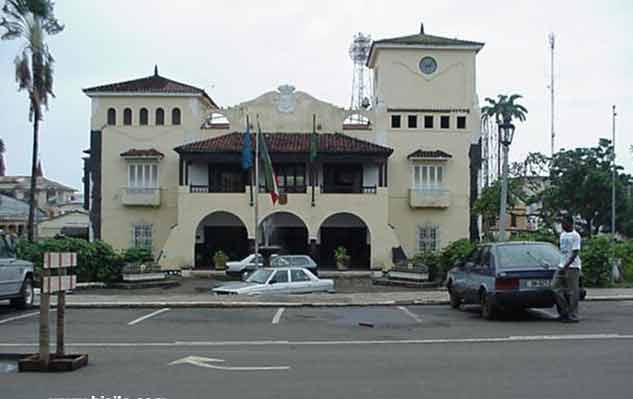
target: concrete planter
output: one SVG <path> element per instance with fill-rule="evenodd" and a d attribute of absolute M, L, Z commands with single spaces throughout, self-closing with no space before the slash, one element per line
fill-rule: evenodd
<path fill-rule="evenodd" d="M 161 272 L 155 273 L 147 273 L 127 274 L 123 274 L 123 281 L 130 282 L 140 282 L 147 281 L 164 280 L 166 277 L 165 273 Z"/>
<path fill-rule="evenodd" d="M 73 371 L 87 365 L 88 363 L 88 354 L 67 354 L 62 356 L 58 356 L 54 354 L 51 354 L 48 367 L 44 367 L 39 360 L 39 354 L 32 354 L 26 356 L 19 360 L 18 365 L 20 372 L 60 372 Z"/>

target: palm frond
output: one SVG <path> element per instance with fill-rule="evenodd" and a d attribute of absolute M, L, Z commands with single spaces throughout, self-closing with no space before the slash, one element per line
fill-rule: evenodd
<path fill-rule="evenodd" d="M 18 84 L 18 90 L 27 90 L 30 92 L 32 89 L 32 77 L 28 54 L 24 51 L 20 56 L 16 57 L 14 62 L 15 66 L 15 77 Z"/>

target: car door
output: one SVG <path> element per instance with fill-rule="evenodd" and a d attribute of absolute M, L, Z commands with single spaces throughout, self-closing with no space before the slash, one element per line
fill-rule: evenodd
<path fill-rule="evenodd" d="M 289 272 L 286 268 L 282 270 L 277 270 L 274 275 L 270 279 L 268 284 L 270 285 L 268 292 L 276 294 L 284 294 L 289 292 L 290 290 Z"/>
<path fill-rule="evenodd" d="M 21 271 L 16 262 L 15 256 L 9 247 L 4 236 L 0 236 L 0 297 L 14 295 L 19 292 L 21 285 Z"/>
<path fill-rule="evenodd" d="M 482 249 L 483 248 L 479 248 L 473 252 L 473 253 L 467 260 L 464 266 L 464 279 L 462 287 L 462 295 L 465 303 L 473 303 L 477 301 L 476 297 L 476 293 L 475 282 L 473 281 L 476 277 L 475 268 L 479 265 Z"/>
<path fill-rule="evenodd" d="M 300 268 L 292 269 L 290 271 L 291 286 L 292 284 L 291 291 L 293 293 L 307 293 L 312 291 L 312 281 L 308 275 Z"/>
<path fill-rule="evenodd" d="M 474 287 L 476 290 L 477 297 L 479 297 L 479 289 L 484 286 L 487 292 L 494 292 L 494 284 L 493 261 L 492 250 L 489 246 L 485 246 L 482 250 L 479 264 L 474 269 L 474 273 L 473 277 Z"/>

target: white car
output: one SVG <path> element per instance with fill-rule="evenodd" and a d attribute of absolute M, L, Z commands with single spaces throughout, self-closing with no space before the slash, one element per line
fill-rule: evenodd
<path fill-rule="evenodd" d="M 333 279 L 320 279 L 313 274 L 306 268 L 294 267 L 283 267 L 281 268 L 261 268 L 252 273 L 245 281 L 229 283 L 220 286 L 212 290 L 213 293 L 227 295 L 233 294 L 250 295 L 273 294 L 292 294 L 322 292 L 335 292 Z"/>
<path fill-rule="evenodd" d="M 239 261 L 231 261 L 227 262 L 226 267 L 226 274 L 230 276 L 236 276 L 241 277 L 245 272 L 249 273 L 259 268 L 263 267 L 263 257 L 260 255 L 258 255 L 256 260 L 256 254 L 252 254 Z"/>
<path fill-rule="evenodd" d="M 318 276 L 317 265 L 311 257 L 307 255 L 279 255 L 281 256 L 271 257 L 270 266 L 275 268 L 286 267 L 299 267 L 308 269 L 310 272 L 316 276 Z"/>

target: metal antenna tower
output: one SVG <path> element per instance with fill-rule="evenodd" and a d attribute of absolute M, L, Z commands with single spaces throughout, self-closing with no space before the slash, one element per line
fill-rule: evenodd
<path fill-rule="evenodd" d="M 349 55 L 354 64 L 353 74 L 352 91 L 350 109 L 355 110 L 367 109 L 370 105 L 371 89 L 370 84 L 369 71 L 366 64 L 371 46 L 371 35 L 365 34 L 359 32 L 353 36 L 353 40 L 349 50 Z"/>
<path fill-rule="evenodd" d="M 554 72 L 554 61 L 555 41 L 555 37 L 554 33 L 550 33 L 548 37 L 549 41 L 550 55 L 550 65 L 551 69 L 550 74 L 550 83 L 549 87 L 550 91 L 550 97 L 551 113 L 550 117 L 551 121 L 551 155 L 553 156 L 555 153 L 555 97 Z"/>

